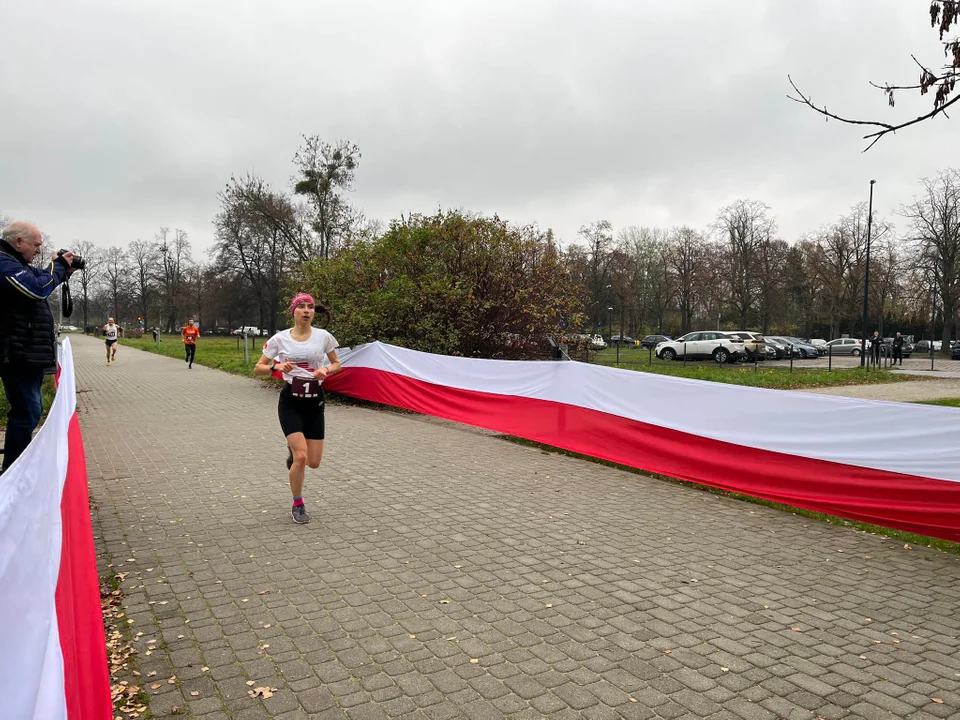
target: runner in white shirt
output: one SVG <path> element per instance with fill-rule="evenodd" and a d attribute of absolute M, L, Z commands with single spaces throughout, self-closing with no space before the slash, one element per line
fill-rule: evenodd
<path fill-rule="evenodd" d="M 254 375 L 269 375 L 276 371 L 281 372 L 285 383 L 279 398 L 278 411 L 281 427 L 288 443 L 288 457 L 289 481 L 293 499 L 292 516 L 295 522 L 302 524 L 309 522 L 302 495 L 305 467 L 318 468 L 322 458 L 324 446 L 324 394 L 321 383 L 327 375 L 338 372 L 341 367 L 336 351 L 337 341 L 328 331 L 311 327 L 316 310 L 313 298 L 305 293 L 300 293 L 291 300 L 290 309 L 295 321 L 293 328 L 279 332 L 269 339 L 264 347 L 263 354 L 254 369 Z"/>
<path fill-rule="evenodd" d="M 115 361 L 119 335 L 121 328 L 115 324 L 114 318 L 110 317 L 107 324 L 102 329 L 105 338 L 106 352 L 106 363 L 109 367 L 111 361 Z"/>

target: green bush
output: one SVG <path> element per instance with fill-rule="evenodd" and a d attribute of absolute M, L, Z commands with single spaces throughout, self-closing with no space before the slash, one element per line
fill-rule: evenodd
<path fill-rule="evenodd" d="M 548 336 L 559 333 L 564 326 L 580 323 L 575 311 L 582 303 L 583 289 L 570 278 L 563 255 L 534 227 L 514 227 L 499 218 L 468 216 L 456 211 L 429 217 L 416 216 L 392 224 L 388 232 L 374 240 L 349 246 L 331 260 L 313 260 L 301 268 L 303 285 L 315 298 L 327 300 L 334 308 L 330 329 L 344 347 L 376 340 L 434 353 L 479 357 L 505 357 L 544 356 Z"/>

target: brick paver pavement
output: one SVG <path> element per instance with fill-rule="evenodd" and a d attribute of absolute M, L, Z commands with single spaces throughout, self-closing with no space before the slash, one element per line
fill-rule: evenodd
<path fill-rule="evenodd" d="M 166 717 L 174 705 L 203 720 L 278 718 L 716 718 L 956 718 L 960 704 L 960 559 L 642 476 L 516 445 L 468 428 L 408 415 L 340 405 L 328 409 L 328 456 L 306 483 L 312 524 L 296 527 L 291 520 L 274 390 L 251 380 L 120 347 L 118 364 L 103 366 L 101 342 L 75 337 L 81 409 L 101 563 L 125 575 L 127 614 L 138 633 L 139 666 L 149 691 L 153 717 Z M 278 690 L 267 700 L 248 697 L 249 681 Z"/>

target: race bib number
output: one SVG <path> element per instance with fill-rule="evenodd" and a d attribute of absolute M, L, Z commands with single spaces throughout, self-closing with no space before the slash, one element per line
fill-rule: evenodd
<path fill-rule="evenodd" d="M 304 399 L 320 398 L 320 392 L 321 382 L 314 378 L 307 378 L 296 376 L 291 380 L 291 394 L 296 397 Z"/>

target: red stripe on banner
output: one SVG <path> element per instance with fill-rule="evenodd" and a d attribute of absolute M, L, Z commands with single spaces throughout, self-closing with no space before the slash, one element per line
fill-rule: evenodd
<path fill-rule="evenodd" d="M 325 387 L 334 392 L 481 427 L 647 471 L 810 510 L 954 541 L 960 541 L 960 483 L 914 476 L 791 455 L 724 442 L 563 403 L 445 387 L 370 368 L 350 367 L 324 381 Z"/>
<path fill-rule="evenodd" d="M 65 484 L 61 501 L 62 533 L 62 550 L 56 597 L 57 618 L 64 669 L 65 690 L 68 720 L 110 720 L 113 716 L 109 672 L 94 543 L 90 515 L 86 466 L 81 431 L 75 414 L 71 419 L 68 434 L 68 462 Z"/>

